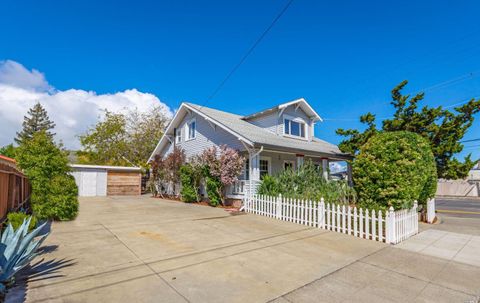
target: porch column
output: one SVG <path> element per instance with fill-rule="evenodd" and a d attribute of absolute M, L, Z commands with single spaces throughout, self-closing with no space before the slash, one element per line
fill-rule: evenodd
<path fill-rule="evenodd" d="M 255 150 L 250 153 L 249 154 L 249 160 L 250 164 L 249 173 L 250 177 L 249 184 L 249 195 L 255 194 L 256 192 L 257 186 L 260 180 L 260 167 L 259 163 L 260 159 L 260 155 L 261 151 L 255 151 Z"/>
<path fill-rule="evenodd" d="M 302 154 L 296 154 L 296 166 L 298 170 L 304 163 L 304 155 Z"/>
<path fill-rule="evenodd" d="M 328 166 L 328 160 L 327 158 L 323 158 L 322 161 L 322 172 L 324 179 L 328 181 L 329 177 Z"/>
<path fill-rule="evenodd" d="M 347 161 L 347 179 L 349 186 L 353 187 L 352 171 L 352 165 L 350 161 Z"/>

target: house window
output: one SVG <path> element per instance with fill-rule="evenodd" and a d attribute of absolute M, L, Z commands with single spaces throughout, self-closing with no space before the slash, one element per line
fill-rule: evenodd
<path fill-rule="evenodd" d="M 260 179 L 263 179 L 263 175 L 264 176 L 269 174 L 269 160 L 265 159 L 261 159 L 260 158 L 259 163 Z"/>
<path fill-rule="evenodd" d="M 293 171 L 294 167 L 294 161 L 287 160 L 285 161 L 284 162 L 284 170 L 292 169 Z"/>
<path fill-rule="evenodd" d="M 182 129 L 180 128 L 175 128 L 175 143 L 181 143 L 182 139 Z"/>
<path fill-rule="evenodd" d="M 245 180 L 249 180 L 249 159 L 246 159 L 245 162 L 245 170 L 244 177 L 245 175 Z"/>
<path fill-rule="evenodd" d="M 196 122 L 195 120 L 191 120 L 191 121 L 187 123 L 186 128 L 187 132 L 187 136 L 186 140 L 191 140 L 195 138 L 196 136 Z"/>
<path fill-rule="evenodd" d="M 305 127 L 305 123 L 303 122 L 295 121 L 291 119 L 285 118 L 284 121 L 284 134 L 294 136 L 305 138 L 306 136 Z"/>

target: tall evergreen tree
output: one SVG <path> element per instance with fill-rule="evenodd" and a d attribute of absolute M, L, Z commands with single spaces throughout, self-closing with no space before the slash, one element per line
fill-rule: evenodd
<path fill-rule="evenodd" d="M 47 112 L 38 101 L 34 106 L 34 107 L 29 109 L 27 116 L 24 116 L 24 120 L 22 124 L 23 128 L 21 132 L 17 132 L 17 138 L 14 139 L 17 144 L 21 144 L 25 140 L 32 139 L 33 135 L 41 131 L 45 131 L 48 136 L 52 137 L 56 134 L 49 131 L 54 128 L 55 124 L 49 119 Z"/>
<path fill-rule="evenodd" d="M 416 133 L 429 140 L 437 166 L 438 177 L 448 179 L 458 179 L 465 178 L 475 163 L 468 154 L 463 163 L 453 157 L 464 149 L 461 140 L 474 121 L 474 115 L 480 112 L 480 100 L 473 99 L 463 105 L 455 107 L 455 113 L 440 107 L 432 107 L 424 106 L 419 109 L 419 102 L 423 100 L 425 94 L 419 93 L 412 97 L 408 95 L 402 95 L 401 90 L 407 85 L 408 81 L 403 81 L 392 90 L 392 104 L 396 110 L 393 118 L 384 120 L 381 129 L 377 129 L 375 122 L 375 115 L 368 113 L 360 117 L 360 121 L 368 127 L 363 133 L 355 129 L 337 129 L 336 133 L 347 138 L 338 145 L 342 151 L 357 154 L 361 147 L 374 135 L 378 132 L 403 131 L 408 131 Z"/>

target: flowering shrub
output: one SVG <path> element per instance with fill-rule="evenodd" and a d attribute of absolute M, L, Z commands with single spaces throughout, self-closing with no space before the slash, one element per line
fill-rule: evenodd
<path fill-rule="evenodd" d="M 225 187 L 232 184 L 236 181 L 243 168 L 245 160 L 237 151 L 224 145 L 219 148 L 213 147 L 204 150 L 200 156 L 200 160 L 208 169 L 208 176 L 205 177 L 212 179 L 210 182 L 212 187 L 215 185 L 218 187 L 216 191 L 220 194 L 220 198 L 223 202 Z M 213 182 L 213 179 L 218 179 L 219 182 Z M 208 181 L 207 183 L 207 194 L 208 192 Z M 214 192 L 213 188 L 210 190 Z"/>
<path fill-rule="evenodd" d="M 165 159 L 158 155 L 154 159 L 151 164 L 152 172 L 152 180 L 150 188 L 155 196 L 163 193 L 162 187 L 164 183 L 171 183 L 174 187 L 180 183 L 180 170 L 181 166 L 185 163 L 185 153 L 180 147 L 175 147 L 172 153 L 170 153 Z"/>

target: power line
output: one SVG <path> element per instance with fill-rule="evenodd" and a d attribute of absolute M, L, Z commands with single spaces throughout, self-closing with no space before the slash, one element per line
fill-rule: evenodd
<path fill-rule="evenodd" d="M 264 31 L 249 49 L 241 59 L 232 69 L 220 83 L 217 87 L 209 96 L 206 100 L 203 105 L 204 106 L 220 91 L 229 79 L 237 70 L 260 43 L 277 22 L 287 10 L 290 6 L 294 0 L 289 0 L 287 4 L 283 8 L 280 12 L 271 23 Z"/>
<path fill-rule="evenodd" d="M 461 76 L 450 79 L 436 84 L 426 88 L 418 91 L 414 93 L 410 93 L 409 95 L 415 95 L 421 92 L 430 91 L 436 89 L 443 88 L 457 83 L 463 81 L 468 80 L 477 76 L 480 70 L 470 72 Z M 445 109 L 451 108 L 468 102 L 473 99 L 478 99 L 480 96 L 475 96 L 470 98 L 464 99 L 457 103 L 449 105 L 442 107 Z M 323 118 L 324 121 L 358 121 L 360 118 Z M 377 119 L 383 120 L 390 119 L 394 117 L 381 117 Z"/>
<path fill-rule="evenodd" d="M 470 72 L 468 73 L 458 77 L 445 81 L 415 92 L 414 93 L 410 93 L 411 95 L 415 95 L 419 93 L 424 93 L 428 91 L 430 91 L 441 88 L 444 88 L 463 81 L 476 77 L 479 71 L 477 70 L 478 71 Z"/>
<path fill-rule="evenodd" d="M 462 143 L 473 142 L 480 141 L 480 138 L 476 138 L 478 139 L 472 139 L 460 141 L 458 142 Z"/>

